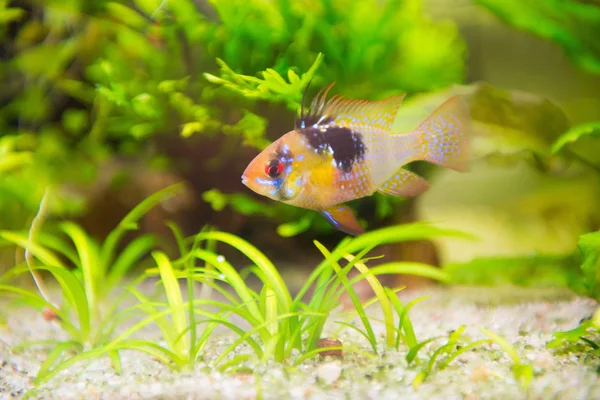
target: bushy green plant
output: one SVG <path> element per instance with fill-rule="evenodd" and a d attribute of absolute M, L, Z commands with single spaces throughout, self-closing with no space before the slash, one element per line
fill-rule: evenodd
<path fill-rule="evenodd" d="M 388 91 L 414 92 L 439 88 L 463 80 L 464 44 L 454 25 L 448 22 L 433 22 L 423 15 L 421 1 L 387 1 L 382 3 L 375 1 L 328 0 L 320 2 L 299 2 L 291 4 L 283 0 L 266 3 L 257 1 L 212 2 L 222 22 L 218 29 L 219 40 L 214 47 L 234 70 L 243 73 L 251 73 L 274 65 L 277 71 L 294 66 L 306 70 L 317 52 L 325 54 L 327 66 L 321 75 L 325 81 L 337 81 L 347 90 L 360 97 Z M 369 80 L 368 91 L 362 82 L 365 78 Z M 255 23 L 249 24 L 240 23 L 250 18 Z M 274 52 L 278 47 L 282 51 Z"/>
<path fill-rule="evenodd" d="M 384 97 L 387 93 L 413 92 L 438 88 L 461 81 L 463 76 L 464 44 L 453 23 L 431 21 L 424 16 L 418 0 L 385 2 L 345 0 L 314 2 L 211 1 L 202 6 L 190 0 L 167 2 L 155 0 L 137 0 L 129 4 L 102 0 L 91 3 L 81 0 L 62 2 L 52 0 L 31 5 L 32 13 L 2 1 L 0 13 L 7 28 L 0 32 L 6 40 L 0 69 L 3 73 L 3 96 L 9 104 L 0 109 L 0 131 L 13 136 L 25 147 L 32 162 L 19 171 L 22 191 L 35 194 L 26 202 L 9 177 L 0 176 L 0 189 L 7 193 L 2 200 L 8 208 L 23 207 L 13 227 L 22 228 L 41 198 L 45 185 L 39 183 L 90 185 L 96 176 L 98 164 L 112 157 L 137 157 L 138 162 L 147 163 L 160 153 L 153 144 L 164 135 L 218 137 L 230 144 L 242 143 L 260 149 L 268 143 L 265 132 L 270 123 L 261 104 L 282 102 L 295 113 L 305 85 L 312 77 L 316 86 L 335 80 L 344 91 L 358 97 Z M 83 213 L 84 196 L 75 198 L 80 207 L 62 207 L 51 212 Z M 312 226 L 303 212 L 302 223 L 287 230 L 303 231 Z M 288 208 L 279 219 L 284 223 L 295 221 L 296 215 Z M 65 192 L 58 190 L 55 205 L 72 198 Z M 215 154 L 216 159 L 239 156 L 238 150 L 225 154 Z M 323 54 L 325 60 L 317 72 Z M 239 146 L 223 146 L 234 150 Z"/>

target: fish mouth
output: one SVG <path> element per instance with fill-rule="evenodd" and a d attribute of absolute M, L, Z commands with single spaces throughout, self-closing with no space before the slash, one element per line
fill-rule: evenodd
<path fill-rule="evenodd" d="M 246 186 L 248 186 L 248 181 L 246 177 L 244 176 L 246 175 L 242 175 L 241 178 L 242 184 Z"/>

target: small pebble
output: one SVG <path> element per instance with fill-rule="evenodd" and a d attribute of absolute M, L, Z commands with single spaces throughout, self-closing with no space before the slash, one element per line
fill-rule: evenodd
<path fill-rule="evenodd" d="M 320 380 L 327 385 L 331 385 L 333 383 L 338 380 L 341 375 L 342 369 L 341 363 L 337 361 L 333 361 L 335 362 L 331 362 L 319 365 L 317 369 L 317 375 Z"/>
<path fill-rule="evenodd" d="M 44 320 L 49 321 L 58 320 L 59 318 L 57 313 L 52 309 L 48 307 L 44 307 L 42 314 L 42 318 L 43 316 Z"/>
<path fill-rule="evenodd" d="M 470 375 L 470 380 L 473 382 L 484 381 L 488 380 L 491 375 L 491 373 L 487 365 L 485 364 L 479 364 L 472 368 Z"/>
<path fill-rule="evenodd" d="M 552 354 L 550 352 L 542 350 L 539 354 L 537 354 L 533 360 L 533 364 L 537 367 L 546 370 L 551 369 L 554 365 L 554 358 Z"/>

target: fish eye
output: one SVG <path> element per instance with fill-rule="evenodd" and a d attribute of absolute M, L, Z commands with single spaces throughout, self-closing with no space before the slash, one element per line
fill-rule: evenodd
<path fill-rule="evenodd" d="M 283 162 L 277 159 L 272 159 L 266 164 L 265 168 L 265 172 L 269 177 L 273 178 L 277 178 L 282 174 L 283 170 Z"/>

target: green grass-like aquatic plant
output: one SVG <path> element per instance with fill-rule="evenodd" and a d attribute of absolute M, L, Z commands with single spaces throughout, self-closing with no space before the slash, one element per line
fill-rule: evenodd
<path fill-rule="evenodd" d="M 448 335 L 447 342 L 434 350 L 426 361 L 425 366 L 417 375 L 413 381 L 413 387 L 419 387 L 427 377 L 436 369 L 443 370 L 460 355 L 481 345 L 493 342 L 490 340 L 481 340 L 473 342 L 467 345 L 461 346 L 458 344 L 467 326 L 463 325 Z M 443 338 L 443 336 L 438 336 L 423 341 L 412 347 L 406 357 L 409 364 L 416 360 L 417 354 L 427 345 Z"/>
<path fill-rule="evenodd" d="M 445 336 L 438 336 L 427 339 L 410 346 L 406 358 L 409 365 L 415 363 L 417 363 L 424 366 L 417 374 L 412 383 L 416 389 L 436 370 L 443 370 L 461 355 L 476 348 L 484 345 L 497 344 L 505 354 L 506 353 L 513 363 L 511 370 L 515 379 L 524 391 L 528 388 L 533 375 L 533 369 L 531 365 L 523 362 L 521 358 L 513 346 L 508 343 L 503 337 L 485 328 L 479 328 L 490 339 L 482 339 L 466 344 L 461 343 L 467 326 L 464 325 L 449 333 L 445 344 L 433 348 L 430 352 L 429 356 L 423 359 L 418 359 L 418 354 L 425 348 L 433 343 L 445 338 Z"/>
<path fill-rule="evenodd" d="M 378 352 L 377 337 L 366 307 L 377 302 L 382 307 L 386 347 L 392 349 L 405 342 L 410 348 L 418 344 L 407 312 L 418 300 L 403 306 L 397 296 L 397 291 L 383 287 L 376 276 L 383 274 L 412 274 L 447 281 L 449 277 L 442 271 L 426 264 L 393 262 L 367 268 L 368 254 L 379 245 L 411 240 L 429 239 L 441 236 L 469 237 L 458 232 L 420 223 L 385 228 L 344 240 L 332 250 L 315 241 L 324 258 L 294 296 L 273 263 L 252 244 L 232 234 L 206 229 L 186 239 L 174 224 L 169 224 L 179 248 L 179 258 L 171 259 L 142 234 L 117 254 L 118 244 L 127 231 L 136 229 L 138 220 L 161 200 L 174 194 L 176 187 L 170 187 L 151 196 L 130 212 L 100 246 L 77 225 L 69 222 L 60 225 L 64 236 L 44 234 L 35 241 L 15 232 L 0 232 L 1 238 L 29 250 L 39 263 L 31 268 L 50 272 L 57 281 L 63 296 L 63 305 L 57 307 L 36 293 L 4 284 L 0 285 L 0 290 L 25 297 L 40 307 L 45 306 L 56 312 L 59 322 L 71 338 L 67 341 L 55 344 L 36 379 L 37 384 L 46 381 L 71 365 L 109 355 L 118 373 L 120 369 L 119 352 L 125 349 L 141 351 L 178 370 L 193 368 L 198 359 L 204 357 L 206 346 L 220 326 L 238 335 L 216 358 L 204 360 L 220 370 L 240 369 L 241 365 L 270 361 L 298 363 L 331 349 L 319 348 L 317 344 L 331 315 L 339 308 L 344 294 L 350 297 L 362 326 L 358 328 L 346 322 L 366 338 L 373 356 Z M 137 279 L 103 312 L 107 297 L 122 280 L 125 273 L 149 251 L 157 267 L 149 269 Z M 252 264 L 241 273 L 224 257 L 215 251 L 219 244 L 229 246 L 245 256 Z M 136 286 L 151 277 L 159 277 L 157 283 L 163 290 L 165 300 L 150 298 Z M 376 294 L 373 300 L 363 304 L 352 286 L 364 279 Z M 155 324 L 162 334 L 165 344 L 159 344 L 139 337 L 140 329 Z M 119 304 L 129 292 L 138 300 L 133 306 L 119 310 Z M 367 351 L 355 345 L 343 344 L 343 350 L 367 355 Z M 141 312 L 144 317 L 125 328 L 124 321 Z M 6 279 L 29 270 L 26 266 L 13 269 Z M 259 283 L 256 288 L 248 284 L 248 274 L 255 275 Z M 202 284 L 203 297 L 195 298 L 195 285 Z M 78 352 L 73 357 L 65 357 L 65 351 L 73 348 Z M 237 354 L 242 343 L 251 353 Z M 355 268 L 360 274 L 351 278 L 347 275 Z M 71 310 L 76 314 L 75 324 L 70 317 Z M 210 292 L 219 294 L 218 298 L 208 297 Z"/>
<path fill-rule="evenodd" d="M 524 363 L 516 350 L 507 340 L 495 333 L 485 328 L 480 328 L 481 331 L 487 336 L 505 352 L 513 362 L 511 369 L 515 379 L 523 389 L 527 389 L 529 387 L 533 374 L 533 368 L 530 364 Z"/>
<path fill-rule="evenodd" d="M 53 235 L 41 233 L 36 237 L 10 231 L 0 231 L 0 238 L 26 250 L 33 258 L 27 261 L 27 265 L 15 267 L 0 279 L 0 293 L 27 298 L 29 303 L 39 308 L 46 308 L 55 313 L 57 322 L 70 338 L 66 343 L 54 342 L 56 346 L 40 369 L 37 379 L 42 379 L 48 374 L 54 371 L 53 366 L 58 363 L 66 350 L 74 347 L 77 351 L 102 347 L 110 338 L 122 319 L 114 317 L 127 292 L 122 292 L 112 301 L 107 303 L 108 298 L 122 284 L 126 274 L 155 246 L 155 240 L 149 235 L 141 235 L 134 239 L 118 252 L 122 240 L 127 231 L 137 230 L 137 222 L 151 209 L 177 192 L 179 185 L 172 185 L 148 197 L 126 215 L 116 228 L 111 231 L 104 242 L 100 245 L 93 239 L 77 224 L 70 222 L 60 223 L 59 228 L 61 234 Z M 10 280 L 21 273 L 47 271 L 56 281 L 60 290 L 61 303 L 59 307 L 43 290 L 41 293 L 11 285 Z M 119 367 L 118 352 L 108 352 L 118 371 Z"/>
<path fill-rule="evenodd" d="M 375 277 L 380 274 L 405 273 L 442 278 L 444 274 L 430 266 L 414 263 L 388 263 L 369 270 L 360 258 L 380 244 L 403 240 L 413 240 L 442 235 L 460 235 L 453 231 L 443 230 L 422 224 L 415 224 L 382 229 L 357 238 L 345 240 L 332 252 L 327 251 L 320 243 L 314 242 L 325 255 L 325 259 L 300 289 L 297 295 L 293 296 L 274 265 L 262 252 L 246 241 L 229 233 L 214 231 L 205 231 L 187 239 L 182 247 L 186 249 L 181 259 L 171 262 L 162 256 L 155 256 L 163 265 L 148 271 L 150 275 L 159 274 L 164 280 L 168 271 L 169 286 L 173 295 L 167 295 L 168 299 L 177 298 L 175 302 L 168 300 L 171 307 L 175 306 L 179 311 L 172 310 L 173 323 L 161 330 L 167 343 L 173 343 L 172 337 L 182 333 L 184 319 L 183 308 L 189 307 L 188 325 L 192 320 L 191 315 L 204 312 L 201 307 L 211 305 L 219 310 L 207 331 L 203 332 L 195 348 L 195 355 L 200 353 L 215 325 L 223 325 L 240 336 L 213 361 L 213 365 L 225 368 L 239 366 L 227 358 L 244 342 L 255 353 L 250 357 L 243 356 L 243 360 L 265 361 L 271 359 L 280 362 L 291 359 L 295 349 L 304 360 L 307 354 L 316 355 L 327 349 L 317 349 L 317 342 L 322 336 L 325 325 L 330 315 L 340 306 L 342 294 L 348 293 L 353 300 L 366 331 L 372 350 L 376 351 L 376 340 L 370 321 L 351 285 L 364 278 L 376 289 L 377 299 L 385 308 L 388 347 L 393 347 L 399 342 L 397 323 L 404 327 L 405 336 L 415 340 L 405 311 L 394 298 L 395 291 L 386 291 Z M 223 256 L 199 247 L 202 242 L 218 242 L 229 245 L 247 257 L 252 263 L 247 272 L 259 278 L 259 288 L 253 289 L 246 282 L 247 275 L 243 276 Z M 225 301 L 204 299 L 191 301 L 182 306 L 171 275 L 181 279 L 193 279 L 218 291 Z M 241 318 L 248 327 L 243 332 L 223 322 L 231 315 Z M 351 280 L 346 276 L 353 266 L 362 274 Z M 189 264 L 193 259 L 205 263 L 205 268 Z M 171 353 L 181 353 L 186 346 L 181 344 L 178 352 L 173 350 L 174 346 L 169 346 Z M 343 269 L 339 264 L 344 258 L 350 261 Z M 305 296 L 311 290 L 313 294 L 307 302 Z M 347 249 L 359 254 L 355 257 L 349 254 Z M 399 321 L 393 320 L 395 311 Z"/>

